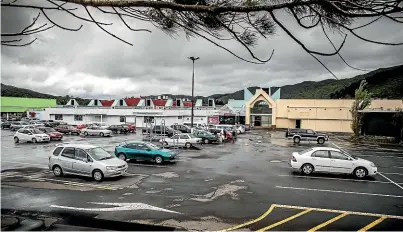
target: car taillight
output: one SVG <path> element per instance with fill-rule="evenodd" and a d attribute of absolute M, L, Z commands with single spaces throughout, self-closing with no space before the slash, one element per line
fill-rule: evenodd
<path fill-rule="evenodd" d="M 293 155 L 291 160 L 294 162 L 297 162 L 296 158 L 295 158 Z"/>

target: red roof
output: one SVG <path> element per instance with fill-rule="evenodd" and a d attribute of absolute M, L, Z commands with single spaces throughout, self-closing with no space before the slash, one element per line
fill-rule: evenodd
<path fill-rule="evenodd" d="M 186 101 L 184 102 L 183 103 L 184 107 L 191 107 L 192 106 L 192 102 L 190 101 Z"/>
<path fill-rule="evenodd" d="M 155 106 L 165 106 L 165 105 L 167 101 L 168 100 L 160 99 L 155 99 L 157 100 L 153 100 L 154 107 Z"/>
<path fill-rule="evenodd" d="M 137 106 L 141 99 L 142 98 L 127 98 L 125 99 L 124 99 L 128 107 L 129 106 Z"/>
<path fill-rule="evenodd" d="M 112 105 L 114 102 L 114 100 L 101 100 L 101 101 L 102 106 L 112 106 Z"/>

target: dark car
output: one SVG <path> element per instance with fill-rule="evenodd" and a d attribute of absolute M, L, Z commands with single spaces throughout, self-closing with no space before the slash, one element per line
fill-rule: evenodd
<path fill-rule="evenodd" d="M 1 129 L 10 129 L 11 127 L 11 122 L 9 121 L 3 121 L 2 119 L 1 125 Z"/>
<path fill-rule="evenodd" d="M 172 125 L 171 128 L 175 130 L 177 130 L 183 133 L 191 133 L 191 128 L 189 126 L 185 125 L 181 125 L 175 124 L 177 125 Z"/>
<path fill-rule="evenodd" d="M 151 128 L 146 128 L 142 129 L 142 134 L 151 134 L 165 136 L 171 137 L 176 134 L 178 134 L 181 132 L 176 130 L 175 130 L 170 127 L 166 126 L 162 126 L 158 125 Z"/>
<path fill-rule="evenodd" d="M 318 133 L 310 129 L 304 129 L 296 128 L 294 129 L 288 129 L 286 132 L 285 137 L 288 139 L 292 139 L 294 143 L 300 144 L 300 141 L 317 141 L 318 144 L 322 144 L 329 140 L 329 136 L 325 134 L 321 133 Z"/>
<path fill-rule="evenodd" d="M 105 129 L 111 130 L 109 131 L 112 131 L 112 133 L 117 134 L 127 134 L 129 131 L 128 126 L 124 125 L 112 125 Z"/>
<path fill-rule="evenodd" d="M 213 142 L 217 142 L 218 140 L 217 136 L 209 132 L 205 131 L 195 131 L 193 134 L 197 137 L 201 138 L 204 144 L 213 143 Z"/>
<path fill-rule="evenodd" d="M 79 135 L 81 133 L 80 129 L 77 129 L 76 127 L 69 125 L 60 125 L 54 128 L 54 129 L 59 132 L 65 134 L 74 134 Z"/>
<path fill-rule="evenodd" d="M 37 127 L 37 129 L 43 132 L 48 135 L 49 135 L 51 141 L 52 140 L 62 140 L 63 138 L 63 134 L 55 130 L 54 128 L 50 127 Z"/>

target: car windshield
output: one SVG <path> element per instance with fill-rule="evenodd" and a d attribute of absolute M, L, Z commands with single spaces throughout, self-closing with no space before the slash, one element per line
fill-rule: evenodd
<path fill-rule="evenodd" d="M 154 144 L 150 143 L 148 143 L 147 146 L 148 147 L 153 150 L 159 150 L 162 149 L 158 146 Z"/>
<path fill-rule="evenodd" d="M 45 132 L 56 132 L 56 130 L 52 128 L 44 128 Z"/>
<path fill-rule="evenodd" d="M 33 130 L 29 130 L 34 134 L 42 134 L 44 133 L 40 130 L 36 129 L 31 129 Z"/>
<path fill-rule="evenodd" d="M 93 158 L 98 161 L 103 160 L 109 159 L 113 158 L 113 156 L 103 149 L 99 147 L 95 148 L 87 149 L 86 150 L 91 156 Z"/>

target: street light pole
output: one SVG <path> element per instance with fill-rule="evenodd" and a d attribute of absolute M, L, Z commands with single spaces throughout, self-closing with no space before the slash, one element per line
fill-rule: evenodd
<path fill-rule="evenodd" d="M 191 60 L 192 60 L 193 67 L 192 72 L 192 95 L 191 104 L 192 102 L 191 111 L 191 128 L 193 128 L 194 116 L 194 69 L 195 61 L 199 59 L 199 57 L 195 57 L 191 56 L 193 57 L 187 57 Z"/>

